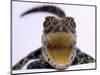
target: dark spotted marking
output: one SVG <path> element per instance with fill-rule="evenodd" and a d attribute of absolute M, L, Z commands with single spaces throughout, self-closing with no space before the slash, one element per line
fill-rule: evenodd
<path fill-rule="evenodd" d="M 90 56 L 89 55 L 85 54 L 78 49 L 78 47 L 76 51 L 76 55 L 72 63 L 71 63 L 71 65 L 77 65 L 78 64 L 94 63 L 96 61 Z M 38 63 L 35 62 L 33 62 L 30 64 L 27 67 L 31 66 L 31 68 L 28 68 L 28 69 L 37 69 L 33 67 L 36 67 L 36 64 L 39 65 L 39 64 L 45 65 L 45 66 L 42 66 L 41 67 L 40 66 L 36 68 L 42 68 L 42 69 L 45 68 L 45 69 L 54 69 L 54 67 L 52 67 L 49 63 L 41 59 L 38 61 Z M 83 59 L 83 58 L 79 57 L 81 54 L 84 54 L 83 57 L 85 57 L 86 59 Z M 83 61 L 82 62 L 79 62 L 81 58 Z M 87 57 L 91 59 L 87 59 Z M 91 60 L 90 62 L 89 60 Z M 67 64 L 66 66 L 68 66 Z M 38 64 L 39 63 L 39 64 Z"/>
<path fill-rule="evenodd" d="M 36 59 L 40 58 L 41 54 L 41 50 L 42 48 L 41 46 L 40 48 L 33 52 L 32 52 L 25 57 L 12 67 L 13 70 L 18 70 L 22 68 L 29 60 Z"/>

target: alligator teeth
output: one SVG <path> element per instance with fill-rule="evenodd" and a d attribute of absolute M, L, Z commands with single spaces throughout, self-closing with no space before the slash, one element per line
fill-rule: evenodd
<path fill-rule="evenodd" d="M 72 62 L 75 55 L 76 54 L 72 52 L 76 52 L 74 50 L 75 47 L 76 37 L 71 34 L 62 32 L 54 32 L 56 33 L 51 33 L 46 36 L 43 37 L 44 41 L 43 39 L 43 44 L 44 50 L 41 51 L 43 51 L 43 55 L 47 62 L 52 66 L 57 69 L 63 69 L 68 68 L 68 67 Z"/>

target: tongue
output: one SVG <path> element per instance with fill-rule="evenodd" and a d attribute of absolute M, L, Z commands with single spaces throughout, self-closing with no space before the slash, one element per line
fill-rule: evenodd
<path fill-rule="evenodd" d="M 71 59 L 72 55 L 72 49 L 70 48 L 58 48 L 60 49 L 56 48 L 50 48 L 46 50 L 48 54 L 48 58 L 50 58 L 50 59 L 53 63 L 60 64 L 70 64 Z"/>

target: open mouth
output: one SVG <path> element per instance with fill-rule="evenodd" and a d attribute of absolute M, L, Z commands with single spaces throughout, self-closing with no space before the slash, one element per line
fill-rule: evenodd
<path fill-rule="evenodd" d="M 49 63 L 55 68 L 58 69 L 64 69 L 68 67 L 71 63 L 75 55 L 75 51 L 74 50 L 75 46 L 76 38 L 73 34 L 69 33 L 61 32 L 54 32 L 56 33 L 51 33 L 45 36 L 43 36 L 43 44 L 44 50 L 41 51 L 43 51 L 43 55 L 44 57 L 47 61 Z"/>

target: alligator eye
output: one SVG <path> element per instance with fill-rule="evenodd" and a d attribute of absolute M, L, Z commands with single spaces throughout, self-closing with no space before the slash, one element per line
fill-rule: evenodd
<path fill-rule="evenodd" d="M 53 26 L 51 25 L 49 26 L 44 28 L 44 30 L 47 34 L 48 33 L 53 30 Z"/>
<path fill-rule="evenodd" d="M 73 26 L 71 27 L 75 29 L 76 28 L 76 24 L 74 20 L 72 18 L 70 25 Z"/>
<path fill-rule="evenodd" d="M 46 27 L 50 26 L 50 22 L 46 20 L 43 24 L 44 27 Z"/>

